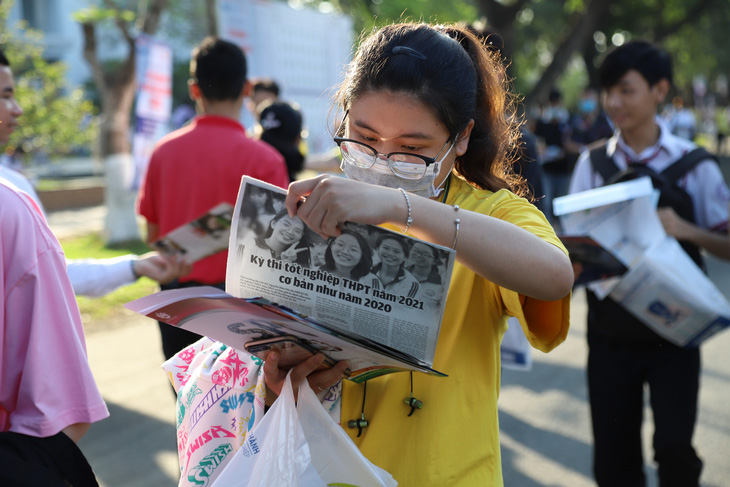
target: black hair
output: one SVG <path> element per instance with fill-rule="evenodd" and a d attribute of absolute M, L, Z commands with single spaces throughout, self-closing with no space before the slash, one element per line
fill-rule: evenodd
<path fill-rule="evenodd" d="M 242 50 L 233 43 L 211 36 L 204 39 L 193 51 L 190 66 L 190 75 L 200 88 L 202 95 L 207 99 L 216 101 L 235 100 L 240 97 L 247 78 L 247 65 L 245 56 Z"/>
<path fill-rule="evenodd" d="M 278 98 L 280 94 L 280 88 L 277 82 L 270 78 L 257 78 L 252 81 L 252 87 L 254 93 L 261 91 L 269 92 L 273 94 Z"/>
<path fill-rule="evenodd" d="M 435 261 L 439 262 L 439 254 L 438 250 L 434 247 L 423 243 L 424 246 L 430 250 L 433 257 Z M 411 244 L 413 245 L 410 245 L 409 253 L 408 254 L 410 258 L 410 254 L 413 250 L 416 244 L 421 243 L 416 241 Z"/>
<path fill-rule="evenodd" d="M 263 133 L 268 133 L 283 141 L 291 143 L 296 143 L 300 137 L 303 123 L 303 119 L 302 114 L 298 107 L 290 103 L 283 101 L 270 101 L 263 104 L 258 114 L 258 120 L 263 130 Z"/>
<path fill-rule="evenodd" d="M 552 103 L 558 102 L 562 100 L 563 96 L 561 91 L 556 88 L 552 88 L 549 93 L 548 98 L 549 102 Z"/>
<path fill-rule="evenodd" d="M 341 229 L 341 235 L 351 235 L 357 240 L 361 250 L 361 257 L 359 262 L 351 269 L 350 274 L 353 279 L 359 279 L 369 273 L 372 266 L 372 252 L 367 241 L 362 235 L 355 231 L 347 229 Z M 330 238 L 324 255 L 325 263 L 322 267 L 322 270 L 332 272 L 335 268 L 335 263 L 332 254 L 331 248 L 334 243 L 339 237 Z"/>
<path fill-rule="evenodd" d="M 468 24 L 464 27 L 479 39 L 487 50 L 495 52 L 502 57 L 504 56 L 504 40 L 501 35 L 487 25 L 479 26 L 476 24 Z"/>
<path fill-rule="evenodd" d="M 385 233 L 380 236 L 376 242 L 375 249 L 378 249 L 384 241 L 389 239 L 397 242 L 401 246 L 406 257 L 407 258 L 409 254 L 410 250 L 408 243 L 404 239 L 390 233 Z"/>
<path fill-rule="evenodd" d="M 299 149 L 303 120 L 300 110 L 290 103 L 278 101 L 264 103 L 264 108 L 259 112 L 258 119 L 262 128 L 261 139 L 275 148 L 285 159 L 290 180 L 295 181 L 297 174 L 304 168 L 304 157 Z"/>
<path fill-rule="evenodd" d="M 252 204 L 245 204 L 240 207 L 239 221 L 246 219 L 250 221 L 248 228 L 253 231 L 256 235 L 260 235 L 263 231 L 262 226 L 258 219 L 259 215 L 256 207 Z"/>
<path fill-rule="evenodd" d="M 284 216 L 288 216 L 288 212 L 286 209 L 282 209 L 272 217 L 268 224 L 267 230 L 263 236 L 265 238 L 269 238 L 273 234 L 273 230 L 275 223 L 282 219 Z"/>
<path fill-rule="evenodd" d="M 288 217 L 288 211 L 285 207 L 277 213 L 269 222 L 264 234 L 260 238 L 262 241 L 272 236 L 275 224 L 280 220 L 286 216 Z M 301 248 L 308 247 L 310 242 L 310 238 L 309 236 L 312 231 L 304 222 L 301 222 L 303 227 L 302 235 L 299 241 L 296 245 L 296 248 Z M 296 220 L 302 221 L 297 218 Z"/>
<path fill-rule="evenodd" d="M 248 197 L 252 199 L 256 196 L 263 195 L 266 197 L 264 204 L 264 210 L 269 213 L 275 213 L 274 199 L 271 192 L 268 190 L 255 185 L 251 185 L 248 190 L 249 190 Z M 253 204 L 250 205 L 253 206 Z"/>
<path fill-rule="evenodd" d="M 652 87 L 664 78 L 672 85 L 672 62 L 666 51 L 655 45 L 645 41 L 633 41 L 616 48 L 606 56 L 598 70 L 598 77 L 602 88 L 609 88 L 616 85 L 629 70 L 636 70 Z"/>
<path fill-rule="evenodd" d="M 0 65 L 8 67 L 10 67 L 10 63 L 5 54 L 4 51 L 0 50 Z"/>
<path fill-rule="evenodd" d="M 432 26 L 421 23 L 390 24 L 369 35 L 363 42 L 349 68 L 337 96 L 338 103 L 345 111 L 349 110 L 353 102 L 363 95 L 379 91 L 402 93 L 412 96 L 431 109 L 434 114 L 446 127 L 452 140 L 468 126 L 470 119 L 475 121 L 466 153 L 456 158 L 455 171 L 476 187 L 495 191 L 502 188 L 516 189 L 521 181 L 511 170 L 518 134 L 518 126 L 512 118 L 506 116 L 509 103 L 504 66 L 495 50 L 488 50 L 481 41 L 464 26 Z"/>

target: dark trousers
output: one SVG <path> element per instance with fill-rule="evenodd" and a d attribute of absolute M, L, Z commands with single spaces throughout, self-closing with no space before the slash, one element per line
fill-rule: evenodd
<path fill-rule="evenodd" d="M 699 348 L 681 348 L 666 344 L 630 344 L 613 341 L 589 332 L 588 385 L 594 441 L 594 474 L 599 487 L 645 487 L 645 477 L 643 463 L 641 433 L 644 386 L 648 385 L 655 428 L 653 439 L 654 459 L 658 465 L 659 487 L 698 487 L 702 463 L 691 444 L 696 419 L 699 388 L 700 358 Z"/>
<path fill-rule="evenodd" d="M 160 330 L 163 353 L 166 360 L 169 359 L 182 349 L 186 348 L 200 339 L 201 335 L 190 331 L 178 328 L 162 322 L 158 322 Z M 166 290 L 208 285 L 192 281 L 181 283 L 177 281 L 172 282 L 161 286 L 161 290 Z M 225 283 L 209 284 L 224 291 L 225 287 Z"/>
<path fill-rule="evenodd" d="M 76 444 L 62 432 L 50 437 L 41 438 L 10 432 L 0 432 L 0 484 L 4 487 L 99 487 L 91 468 L 83 454 Z"/>

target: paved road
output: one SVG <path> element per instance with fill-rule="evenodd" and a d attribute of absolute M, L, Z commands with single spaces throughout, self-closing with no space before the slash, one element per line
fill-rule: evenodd
<path fill-rule="evenodd" d="M 151 320 L 130 315 L 124 326 L 94 327 L 87 339 L 90 362 L 100 388 L 110 408 L 111 417 L 93 426 L 81 444 L 103 487 L 164 487 L 177 485 L 177 464 L 174 419 L 174 398 L 160 366 L 162 358 L 156 324 Z M 530 372 L 504 371 L 500 401 L 501 436 L 505 484 L 510 487 L 578 487 L 594 485 L 591 479 L 591 440 L 584 374 L 586 356 L 585 335 L 585 297 L 581 290 L 573 296 L 571 330 L 567 341 L 550 354 L 535 353 L 533 368 Z M 703 348 L 703 371 L 699 418 L 695 444 L 705 463 L 702 487 L 730 487 L 730 360 L 730 332 L 726 331 L 710 340 Z M 65 214 L 65 223 L 51 213 L 48 220 L 56 232 L 72 232 L 75 221 L 91 227 L 100 224 L 104 214 L 99 208 Z M 726 295 L 730 297 L 730 264 L 710 259 L 711 277 Z M 648 410 L 644 438 L 648 459 L 652 428 Z M 657 485 L 650 474 L 650 487 Z"/>
<path fill-rule="evenodd" d="M 502 380 L 502 389 L 499 402 L 501 439 L 505 485 L 509 487 L 581 487 L 594 486 L 591 472 L 592 450 L 585 370 L 587 351 L 585 340 L 585 294 L 580 290 L 573 296 L 571 328 L 568 339 L 550 354 L 533 353 L 533 370 L 526 372 L 504 370 Z M 708 340 L 703 347 L 703 371 L 701 381 L 700 406 L 697 429 L 695 435 L 695 447 L 706 464 L 700 484 L 704 487 L 730 487 L 730 362 L 730 332 L 726 331 Z M 730 296 L 730 263 L 710 259 L 710 275 L 726 296 Z M 646 409 L 643 435 L 645 458 L 651 459 L 650 441 L 653 430 L 650 410 Z M 656 487 L 653 469 L 649 468 L 649 487 Z"/>

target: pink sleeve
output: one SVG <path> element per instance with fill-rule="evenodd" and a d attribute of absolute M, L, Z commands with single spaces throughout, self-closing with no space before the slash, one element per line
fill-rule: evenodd
<path fill-rule="evenodd" d="M 89 423 L 98 421 L 108 416 L 108 411 L 93 378 L 87 358 L 83 330 L 77 304 L 66 273 L 64 257 L 59 245 L 40 216 L 21 212 L 17 220 L 5 219 L 0 250 L 3 266 L 4 316 L 0 316 L 3 334 L 0 338 L 2 353 L 0 364 L 0 429 L 41 437 L 50 436 L 75 423 Z M 14 227 L 12 233 L 4 230 L 7 223 Z"/>

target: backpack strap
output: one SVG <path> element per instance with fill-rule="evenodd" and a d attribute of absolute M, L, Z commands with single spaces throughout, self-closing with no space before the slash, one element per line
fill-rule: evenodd
<path fill-rule="evenodd" d="M 607 155 L 607 145 L 605 144 L 590 150 L 590 159 L 593 170 L 601 176 L 605 184 L 616 174 L 621 171 L 612 158 Z"/>
<path fill-rule="evenodd" d="M 710 159 L 717 161 L 717 157 L 702 147 L 698 147 L 687 153 L 664 170 L 661 174 L 669 184 L 674 184 L 677 180 L 695 167 L 696 165 L 705 160 Z"/>

